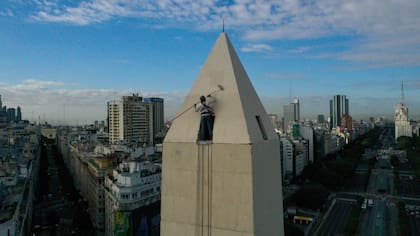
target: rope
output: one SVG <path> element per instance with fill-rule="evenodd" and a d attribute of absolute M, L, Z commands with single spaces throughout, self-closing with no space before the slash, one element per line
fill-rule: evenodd
<path fill-rule="evenodd" d="M 208 183 L 207 200 L 208 201 L 207 206 L 208 210 L 207 208 L 208 226 L 208 236 L 210 235 L 210 216 L 210 207 L 211 209 L 210 202 L 210 168 L 210 145 L 207 145 L 207 173 Z"/>
<path fill-rule="evenodd" d="M 213 164 L 212 155 L 212 144 L 208 145 L 208 149 L 209 167 L 209 195 L 208 199 L 209 205 L 208 213 L 209 217 L 208 219 L 209 223 L 208 222 L 209 231 L 208 236 L 211 236 L 212 215 L 212 196 L 213 178 L 213 173 L 212 168 Z"/>
<path fill-rule="evenodd" d="M 201 236 L 204 236 L 204 147 L 202 144 L 201 153 L 201 189 Z"/>
<path fill-rule="evenodd" d="M 198 235 L 204 236 L 205 229 L 204 228 L 206 222 L 208 227 L 206 235 L 211 236 L 212 214 L 212 199 L 213 177 L 213 173 L 212 169 L 213 167 L 212 148 L 212 144 L 198 144 L 197 155 L 198 160 L 197 173 L 197 198 L 199 209 L 197 209 L 197 214 L 199 225 Z M 205 186 L 205 180 L 206 174 L 208 185 L 206 190 Z M 207 193 L 207 203 L 204 201 Z M 207 214 L 207 221 L 205 221 L 205 214 Z M 207 163 L 207 167 L 205 166 Z M 207 173 L 204 172 L 207 171 Z"/>
<path fill-rule="evenodd" d="M 197 188 L 196 197 L 196 214 L 197 218 L 196 220 L 198 224 L 201 222 L 201 217 L 200 219 L 201 213 L 201 186 L 202 188 L 201 181 L 201 163 L 200 152 L 201 150 L 199 146 L 196 151 L 197 153 L 197 185 L 196 190 Z M 201 227 L 198 226 L 196 232 L 196 236 L 200 236 L 201 235 L 200 233 Z"/>

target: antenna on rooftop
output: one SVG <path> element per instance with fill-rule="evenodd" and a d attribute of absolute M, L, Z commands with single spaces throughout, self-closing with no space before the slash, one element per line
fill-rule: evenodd
<path fill-rule="evenodd" d="M 222 18 L 222 32 L 226 32 L 224 30 L 224 18 Z"/>
<path fill-rule="evenodd" d="M 401 99 L 400 97 L 401 101 L 400 100 L 401 104 L 405 104 L 405 97 L 404 92 L 403 81 L 401 81 Z"/>

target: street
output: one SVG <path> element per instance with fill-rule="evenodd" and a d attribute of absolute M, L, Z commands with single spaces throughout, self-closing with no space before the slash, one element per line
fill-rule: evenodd
<path fill-rule="evenodd" d="M 338 235 L 342 234 L 344 230 L 349 217 L 351 213 L 352 209 L 354 205 L 354 202 L 342 200 L 336 200 L 336 201 L 331 211 L 326 219 L 321 225 L 321 226 L 318 230 L 315 235 L 324 236 L 329 236 Z"/>
<path fill-rule="evenodd" d="M 36 197 L 37 200 L 34 204 L 34 208 L 32 224 L 32 231 L 31 235 L 83 235 L 94 233 L 90 223 L 90 220 L 84 208 L 86 208 L 73 187 L 71 179 L 65 167 L 61 163 L 54 145 L 50 144 L 44 144 L 41 160 L 40 181 L 40 188 Z M 85 223 L 80 224 L 81 221 Z"/>

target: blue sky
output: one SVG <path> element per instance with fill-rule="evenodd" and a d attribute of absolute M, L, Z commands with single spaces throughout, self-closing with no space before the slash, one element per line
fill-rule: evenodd
<path fill-rule="evenodd" d="M 31 119 L 40 116 L 56 123 L 83 123 L 105 118 L 106 101 L 134 92 L 147 96 L 160 96 L 165 98 L 168 119 L 176 112 L 195 79 L 222 27 L 222 19 L 225 19 L 225 28 L 255 87 L 268 112 L 282 115 L 282 106 L 290 101 L 290 97 L 298 97 L 301 101 L 301 112 L 304 117 L 313 118 L 319 113 L 328 115 L 328 99 L 335 94 L 346 94 L 350 101 L 350 112 L 356 118 L 384 115 L 392 117 L 395 104 L 399 101 L 401 79 L 405 84 L 407 101 L 412 118 L 420 117 L 420 13 L 420 2 L 415 0 L 399 1 L 369 1 L 355 0 L 343 1 L 321 0 L 290 1 L 286 0 L 264 1 L 240 0 L 236 1 L 150 0 L 93 0 L 71 1 L 45 0 L 2 0 L 0 4 L 0 93 L 6 106 L 22 106 L 24 118 Z"/>

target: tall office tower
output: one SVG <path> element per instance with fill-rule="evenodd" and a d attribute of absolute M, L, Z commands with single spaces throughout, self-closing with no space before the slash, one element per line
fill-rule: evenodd
<path fill-rule="evenodd" d="M 341 120 L 344 114 L 349 114 L 349 102 L 345 95 L 335 95 L 330 101 L 330 129 L 335 128 L 338 126 L 341 126 L 342 123 Z"/>
<path fill-rule="evenodd" d="M 283 130 L 286 132 L 290 131 L 289 130 L 290 124 L 291 126 L 294 122 L 298 122 L 300 119 L 300 106 L 299 101 L 296 97 L 290 104 L 286 105 L 283 106 L 283 120 L 284 118 L 283 126 Z"/>
<path fill-rule="evenodd" d="M 17 106 L 16 123 L 17 122 L 18 122 L 22 120 L 22 114 L 20 106 Z"/>
<path fill-rule="evenodd" d="M 2 103 L 1 94 L 0 96 L 0 110 L 1 110 L 3 106 Z"/>
<path fill-rule="evenodd" d="M 7 108 L 7 112 L 8 122 L 12 122 L 12 121 L 14 122 L 16 118 L 16 109 L 14 108 Z"/>
<path fill-rule="evenodd" d="M 395 140 L 396 140 L 401 136 L 406 136 L 411 137 L 412 135 L 412 128 L 411 130 L 408 114 L 408 108 L 405 103 L 405 99 L 403 86 L 403 82 L 402 81 L 401 88 L 401 95 L 400 102 L 396 105 L 395 112 Z"/>
<path fill-rule="evenodd" d="M 161 236 L 179 235 L 185 236 L 202 235 L 247 236 L 284 235 L 281 177 L 280 150 L 278 138 L 271 126 L 268 116 L 237 55 L 227 35 L 223 31 L 218 38 L 211 52 L 203 66 L 179 113 L 179 117 L 174 120 L 165 138 L 163 145 L 161 219 Z M 214 107 L 215 117 L 212 141 L 202 142 L 197 140 L 200 124 L 200 114 L 191 108 L 200 101 L 200 96 L 210 95 L 215 99 Z"/>
<path fill-rule="evenodd" d="M 144 98 L 144 102 L 147 103 L 151 104 L 153 112 L 152 111 L 153 129 L 153 139 L 156 140 L 157 136 L 162 135 L 162 131 L 164 127 L 164 99 L 162 98 L 155 97 L 151 97 L 149 98 Z"/>
<path fill-rule="evenodd" d="M 291 124 L 293 120 L 294 122 L 293 113 L 293 106 L 290 104 L 288 104 L 283 106 L 283 130 L 284 132 L 288 132 L 289 130 L 290 122 Z"/>
<path fill-rule="evenodd" d="M 108 104 L 109 130 L 109 142 L 114 143 L 118 141 L 123 141 L 141 143 L 147 143 L 151 144 L 153 141 L 153 136 L 152 109 L 153 109 L 151 105 L 143 102 L 141 97 L 134 93 L 132 96 L 123 96 L 121 101 L 110 101 Z"/>

